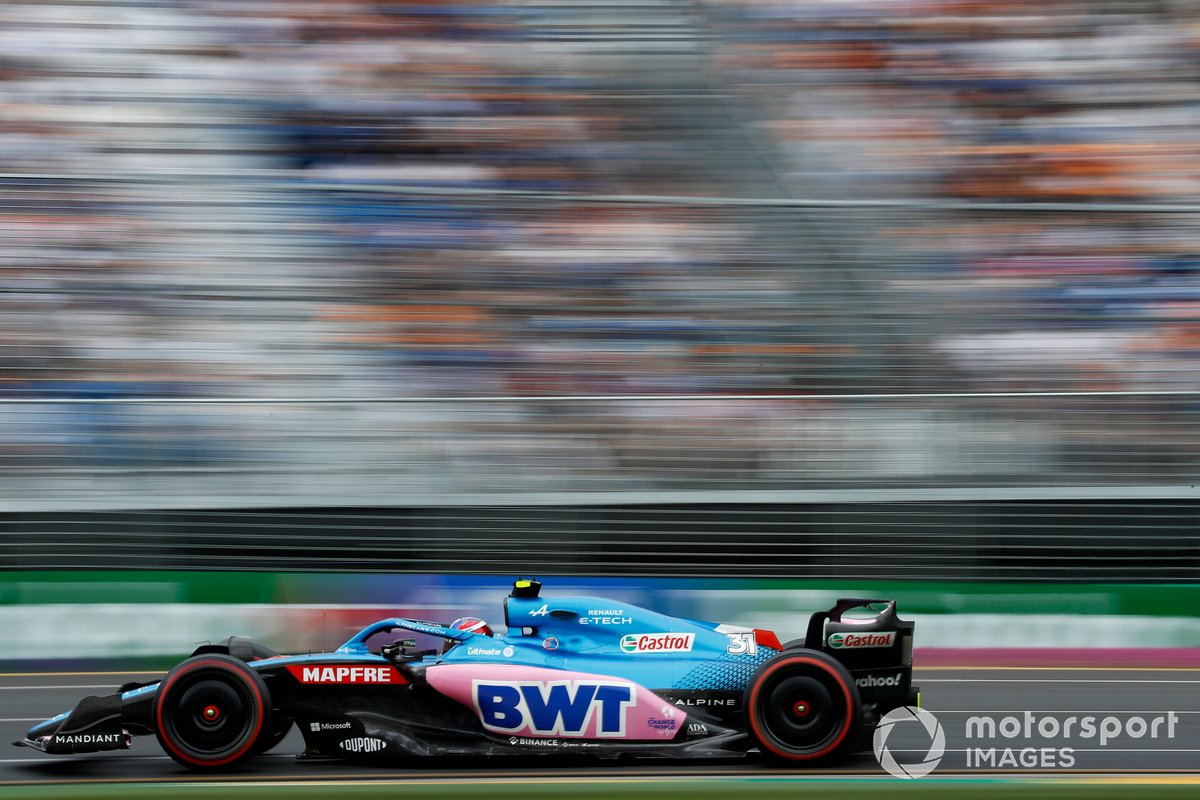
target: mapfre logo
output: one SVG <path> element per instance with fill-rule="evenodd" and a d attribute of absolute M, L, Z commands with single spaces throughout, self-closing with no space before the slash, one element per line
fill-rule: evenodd
<path fill-rule="evenodd" d="M 287 670 L 302 684 L 362 684 L 385 685 L 390 684 L 403 685 L 408 683 L 392 665 L 375 666 L 353 665 L 329 665 L 307 666 L 288 665 Z"/>
<path fill-rule="evenodd" d="M 630 634 L 623 636 L 620 642 L 620 647 L 623 652 L 632 654 L 639 653 L 669 653 L 692 652 L 695 634 L 653 633 L 651 634 Z"/>
<path fill-rule="evenodd" d="M 895 631 L 883 633 L 864 633 L 842 632 L 830 634 L 827 641 L 830 647 L 836 649 L 875 648 L 888 647 L 892 646 L 895 640 Z"/>

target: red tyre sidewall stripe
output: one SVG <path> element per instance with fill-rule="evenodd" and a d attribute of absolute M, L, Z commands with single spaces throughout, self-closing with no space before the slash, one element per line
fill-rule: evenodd
<path fill-rule="evenodd" d="M 772 664 L 758 679 L 752 689 L 746 714 L 751 729 L 759 743 L 781 758 L 797 761 L 813 760 L 824 756 L 841 744 L 853 726 L 853 695 L 849 686 L 839 674 L 822 661 L 802 656 L 794 656 L 780 659 Z M 845 722 L 839 735 L 827 746 L 816 753 L 801 755 L 794 754 L 779 750 L 770 743 L 769 737 L 763 735 L 759 725 L 756 710 L 758 694 L 763 683 L 780 668 L 793 663 L 806 663 L 816 666 L 835 680 L 841 688 L 846 702 Z"/>
<path fill-rule="evenodd" d="M 190 664 L 183 669 L 169 676 L 159 688 L 155 714 L 157 728 L 161 735 L 160 740 L 176 757 L 188 763 L 205 767 L 221 766 L 229 763 L 240 757 L 253 746 L 261 730 L 265 715 L 265 700 L 256 683 L 248 680 L 244 682 L 250 689 L 258 711 L 255 726 L 244 746 L 224 758 L 215 761 L 199 760 L 183 752 L 177 747 L 164 724 L 162 698 L 171 685 L 179 679 L 199 669 L 207 667 L 218 667 L 229 673 L 237 673 L 226 661 L 201 661 Z"/>

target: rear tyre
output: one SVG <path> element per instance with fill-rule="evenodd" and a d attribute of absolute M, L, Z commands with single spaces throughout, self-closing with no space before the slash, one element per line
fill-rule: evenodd
<path fill-rule="evenodd" d="M 260 675 L 238 659 L 224 654 L 205 654 L 188 659 L 174 668 L 161 683 L 152 708 L 157 738 L 169 756 L 190 770 L 207 771 L 231 768 L 279 741 L 269 742 L 277 734 L 278 726 L 271 728 L 269 692 Z"/>
<path fill-rule="evenodd" d="M 747 686 L 744 705 L 748 730 L 764 753 L 775 760 L 789 763 L 821 761 L 832 757 L 848 744 L 859 716 L 860 702 L 857 689 L 849 673 L 839 662 L 818 651 L 794 650 L 784 653 L 761 667 Z"/>

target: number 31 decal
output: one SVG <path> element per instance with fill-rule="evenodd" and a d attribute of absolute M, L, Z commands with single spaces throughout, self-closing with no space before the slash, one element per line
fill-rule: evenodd
<path fill-rule="evenodd" d="M 727 650 L 728 653 L 734 655 L 757 655 L 758 646 L 754 632 L 726 633 L 730 641 Z"/>

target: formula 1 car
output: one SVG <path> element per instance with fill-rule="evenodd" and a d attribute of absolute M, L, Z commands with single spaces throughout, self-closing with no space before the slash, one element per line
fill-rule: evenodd
<path fill-rule="evenodd" d="M 305 757 L 364 759 L 472 754 L 490 756 L 538 753 L 704 758 L 744 755 L 757 750 L 779 762 L 804 764 L 824 760 L 868 737 L 879 717 L 895 707 L 916 704 L 917 690 L 911 686 L 912 622 L 898 620 L 894 601 L 852 598 L 810 616 L 805 639 L 782 644 L 772 631 L 671 617 L 621 602 L 582 596 L 545 599 L 539 581 L 518 579 L 503 605 L 508 634 L 496 635 L 479 619 L 447 625 L 399 617 L 368 625 L 334 652 L 283 657 L 241 636 L 202 646 L 157 682 L 125 685 L 114 695 L 84 698 L 75 708 L 35 725 L 18 744 L 57 755 L 129 748 L 134 735 L 154 734 L 167 754 L 187 768 L 204 771 L 228 769 L 276 746 L 296 724 L 305 739 Z M 415 652 L 416 640 L 383 636 L 395 630 L 434 638 L 442 647 Z M 390 641 L 372 649 L 367 641 L 377 637 Z"/>

